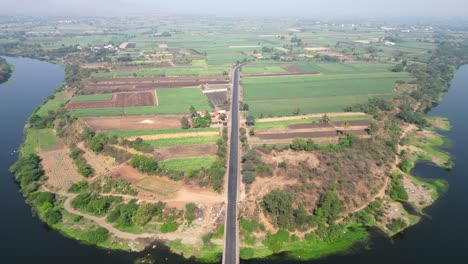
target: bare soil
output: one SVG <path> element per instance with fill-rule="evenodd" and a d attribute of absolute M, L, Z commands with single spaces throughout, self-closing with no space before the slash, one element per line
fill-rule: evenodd
<path fill-rule="evenodd" d="M 339 134 L 335 131 L 312 131 L 308 132 L 295 132 L 273 133 L 268 133 L 256 132 L 255 136 L 262 140 L 279 139 L 283 139 L 306 138 L 322 138 L 337 137 Z M 364 130 L 347 130 L 346 133 L 358 135 L 368 135 L 368 131 Z"/>
<path fill-rule="evenodd" d="M 188 145 L 175 146 L 171 147 L 158 148 L 155 153 L 158 160 L 163 160 L 181 158 L 192 157 L 196 157 L 208 155 L 216 155 L 217 151 L 217 147 L 215 143 L 209 143 L 211 144 Z"/>
<path fill-rule="evenodd" d="M 177 129 L 181 127 L 180 120 L 185 115 L 149 115 L 145 116 L 121 116 L 99 117 L 88 117 L 82 118 L 87 126 L 94 130 L 100 131 L 117 130 L 142 130 L 165 129 Z"/>
<path fill-rule="evenodd" d="M 215 92 L 209 92 L 204 94 L 214 103 L 212 104 L 219 106 L 224 104 L 227 100 L 227 91 L 219 91 Z"/>
<path fill-rule="evenodd" d="M 278 121 L 293 120 L 311 118 L 319 118 L 326 114 L 331 118 L 335 117 L 352 116 L 358 116 L 363 115 L 361 116 L 366 116 L 366 114 L 361 112 L 335 112 L 333 113 L 321 113 L 304 115 L 292 116 L 279 117 L 267 118 L 257 119 L 256 122 L 271 122 Z"/>
<path fill-rule="evenodd" d="M 157 88 L 167 88 L 194 87 L 209 84 L 229 84 L 230 80 L 228 76 L 199 76 L 195 77 L 192 76 L 188 77 L 138 77 L 132 78 L 128 77 L 124 78 L 114 78 L 92 79 L 85 80 L 85 86 L 82 93 L 98 93 L 107 92 L 132 91 L 153 90 Z"/>
<path fill-rule="evenodd" d="M 67 191 L 72 184 L 83 180 L 83 177 L 77 173 L 77 170 L 73 163 L 72 159 L 69 157 L 70 151 L 66 148 L 61 148 L 56 150 L 40 152 L 39 155 L 41 158 L 45 173 L 48 178 L 46 183 L 55 189 Z"/>

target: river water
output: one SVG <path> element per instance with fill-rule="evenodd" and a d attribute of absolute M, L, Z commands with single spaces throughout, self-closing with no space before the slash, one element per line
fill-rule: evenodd
<path fill-rule="evenodd" d="M 6 58 L 9 63 L 15 65 L 15 70 L 9 82 L 0 85 L 0 235 L 0 263 L 45 263 L 49 264 L 60 263 L 94 263 L 107 264 L 132 263 L 134 259 L 150 254 L 159 263 L 194 263 L 194 260 L 186 260 L 161 245 L 141 253 L 133 253 L 104 250 L 82 244 L 48 228 L 33 215 L 29 206 L 25 204 L 13 177 L 8 171 L 9 166 L 17 159 L 16 151 L 23 140 L 22 131 L 29 114 L 60 86 L 64 76 L 64 71 L 60 66 L 25 58 Z M 454 143 L 448 151 L 453 155 L 455 162 L 453 170 L 447 171 L 420 162 L 412 173 L 421 177 L 448 179 L 450 186 L 449 191 L 433 206 L 424 211 L 428 216 L 420 222 L 392 240 L 374 233 L 368 248 L 358 247 L 350 252 L 340 255 L 334 255 L 306 263 L 360 263 L 426 263 L 466 263 L 468 255 L 468 151 L 467 147 L 468 123 L 468 65 L 458 70 L 449 90 L 441 104 L 433 109 L 429 114 L 447 116 L 454 126 L 451 131 L 442 133 Z M 305 263 L 295 260 L 290 260 L 283 256 L 278 256 L 263 260 L 242 261 L 242 263 Z"/>

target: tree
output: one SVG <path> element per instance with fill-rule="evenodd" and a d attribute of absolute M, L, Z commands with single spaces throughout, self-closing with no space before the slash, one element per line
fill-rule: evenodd
<path fill-rule="evenodd" d="M 343 123 L 343 130 L 345 131 L 350 128 L 351 124 L 350 126 L 350 122 L 346 121 Z"/>
<path fill-rule="evenodd" d="M 293 197 L 288 193 L 278 189 L 275 189 L 269 193 L 264 196 L 262 203 L 262 205 L 266 212 L 272 216 L 275 224 L 282 228 L 288 228 L 292 226 L 294 222 L 293 209 Z"/>
<path fill-rule="evenodd" d="M 196 109 L 192 104 L 189 108 L 189 112 L 192 116 L 193 117 L 197 114 L 197 110 Z"/>
<path fill-rule="evenodd" d="M 158 162 L 154 159 L 150 157 L 142 155 L 135 155 L 130 162 L 133 168 L 137 168 L 139 171 L 144 173 L 151 174 L 155 173 L 158 167 Z"/>
<path fill-rule="evenodd" d="M 189 129 L 191 127 L 190 124 L 190 123 L 187 117 L 182 117 L 181 120 L 181 125 L 182 129 Z"/>
<path fill-rule="evenodd" d="M 322 115 L 320 122 L 321 121 L 323 123 L 327 123 L 327 124 L 331 121 L 328 115 L 326 114 Z"/>
<path fill-rule="evenodd" d="M 249 105 L 247 103 L 243 103 L 242 106 L 242 110 L 245 111 L 249 111 Z"/>
<path fill-rule="evenodd" d="M 255 117 L 252 115 L 248 115 L 246 119 L 246 124 L 249 126 L 254 126 L 255 124 Z"/>
<path fill-rule="evenodd" d="M 333 224 L 336 220 L 340 213 L 343 212 L 345 208 L 342 201 L 339 198 L 335 192 L 331 191 L 326 191 L 322 196 L 319 202 L 319 214 L 324 217 L 328 224 Z"/>

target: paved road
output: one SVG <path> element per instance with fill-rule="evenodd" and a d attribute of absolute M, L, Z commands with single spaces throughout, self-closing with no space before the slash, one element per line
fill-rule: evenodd
<path fill-rule="evenodd" d="M 239 168 L 239 106 L 238 97 L 239 93 L 238 89 L 239 79 L 239 68 L 234 69 L 232 96 L 231 123 L 230 149 L 228 175 L 228 192 L 227 196 L 228 200 L 226 215 L 225 237 L 225 241 L 223 259 L 223 264 L 235 264 L 239 263 L 238 248 L 237 244 L 238 240 L 237 223 L 237 203 Z"/>

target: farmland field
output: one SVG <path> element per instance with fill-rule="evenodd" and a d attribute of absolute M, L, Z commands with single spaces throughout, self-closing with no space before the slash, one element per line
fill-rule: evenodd
<path fill-rule="evenodd" d="M 381 72 L 379 73 L 362 73 L 329 75 L 307 76 L 296 76 L 268 78 L 244 78 L 242 82 L 244 90 L 244 101 L 250 105 L 250 113 L 256 116 L 277 116 L 292 115 L 293 112 L 299 110 L 300 114 L 307 113 L 313 113 L 336 112 L 342 111 L 345 107 L 358 103 L 362 103 L 373 97 L 390 97 L 394 96 L 394 85 L 397 80 L 407 80 L 407 74 L 403 73 Z"/>
<path fill-rule="evenodd" d="M 203 110 L 212 110 L 208 102 L 208 98 L 204 96 L 200 89 L 196 88 L 175 88 L 173 89 L 158 89 L 156 90 L 159 105 L 155 106 L 122 107 L 116 108 L 104 108 L 82 109 L 73 110 L 72 113 L 77 116 L 83 117 L 88 116 L 116 116 L 139 115 L 166 114 L 181 114 L 188 113 L 188 109 L 192 104 L 196 109 Z"/>
<path fill-rule="evenodd" d="M 216 142 L 219 138 L 219 136 L 199 136 L 195 137 L 188 137 L 176 138 L 172 138 L 153 140 L 146 140 L 146 142 L 153 146 L 157 148 L 161 147 L 165 147 L 183 145 L 194 145 L 199 144 L 212 143 Z"/>
<path fill-rule="evenodd" d="M 101 101 L 105 101 L 112 100 L 113 96 L 112 94 L 93 94 L 91 95 L 82 95 L 74 97 L 71 101 L 74 102 L 84 102 Z"/>
<path fill-rule="evenodd" d="M 155 176 L 151 176 L 142 179 L 136 182 L 135 186 L 143 190 L 158 194 L 164 196 L 177 191 L 183 186 L 183 183 L 179 182 L 175 182 L 170 180 Z"/>
<path fill-rule="evenodd" d="M 130 137 L 142 136 L 149 135 L 172 134 L 190 133 L 207 132 L 214 132 L 218 131 L 218 128 L 198 128 L 196 129 L 168 129 L 146 130 L 114 130 L 106 132 L 109 136 Z"/>
<path fill-rule="evenodd" d="M 203 156 L 199 157 L 183 158 L 167 160 L 160 162 L 160 165 L 167 169 L 180 171 L 184 171 L 197 170 L 203 168 L 207 168 L 215 161 L 216 157 L 214 156 Z"/>
<path fill-rule="evenodd" d="M 318 118 L 309 118 L 297 119 L 277 121 L 267 122 L 257 122 L 254 127 L 256 130 L 275 129 L 282 129 L 286 128 L 290 125 L 311 123 L 320 121 L 321 118 L 317 117 Z M 330 117 L 331 122 L 332 121 L 347 121 L 362 120 L 366 120 L 371 118 L 371 116 L 367 116 L 357 115 L 355 116 L 344 116 Z"/>

